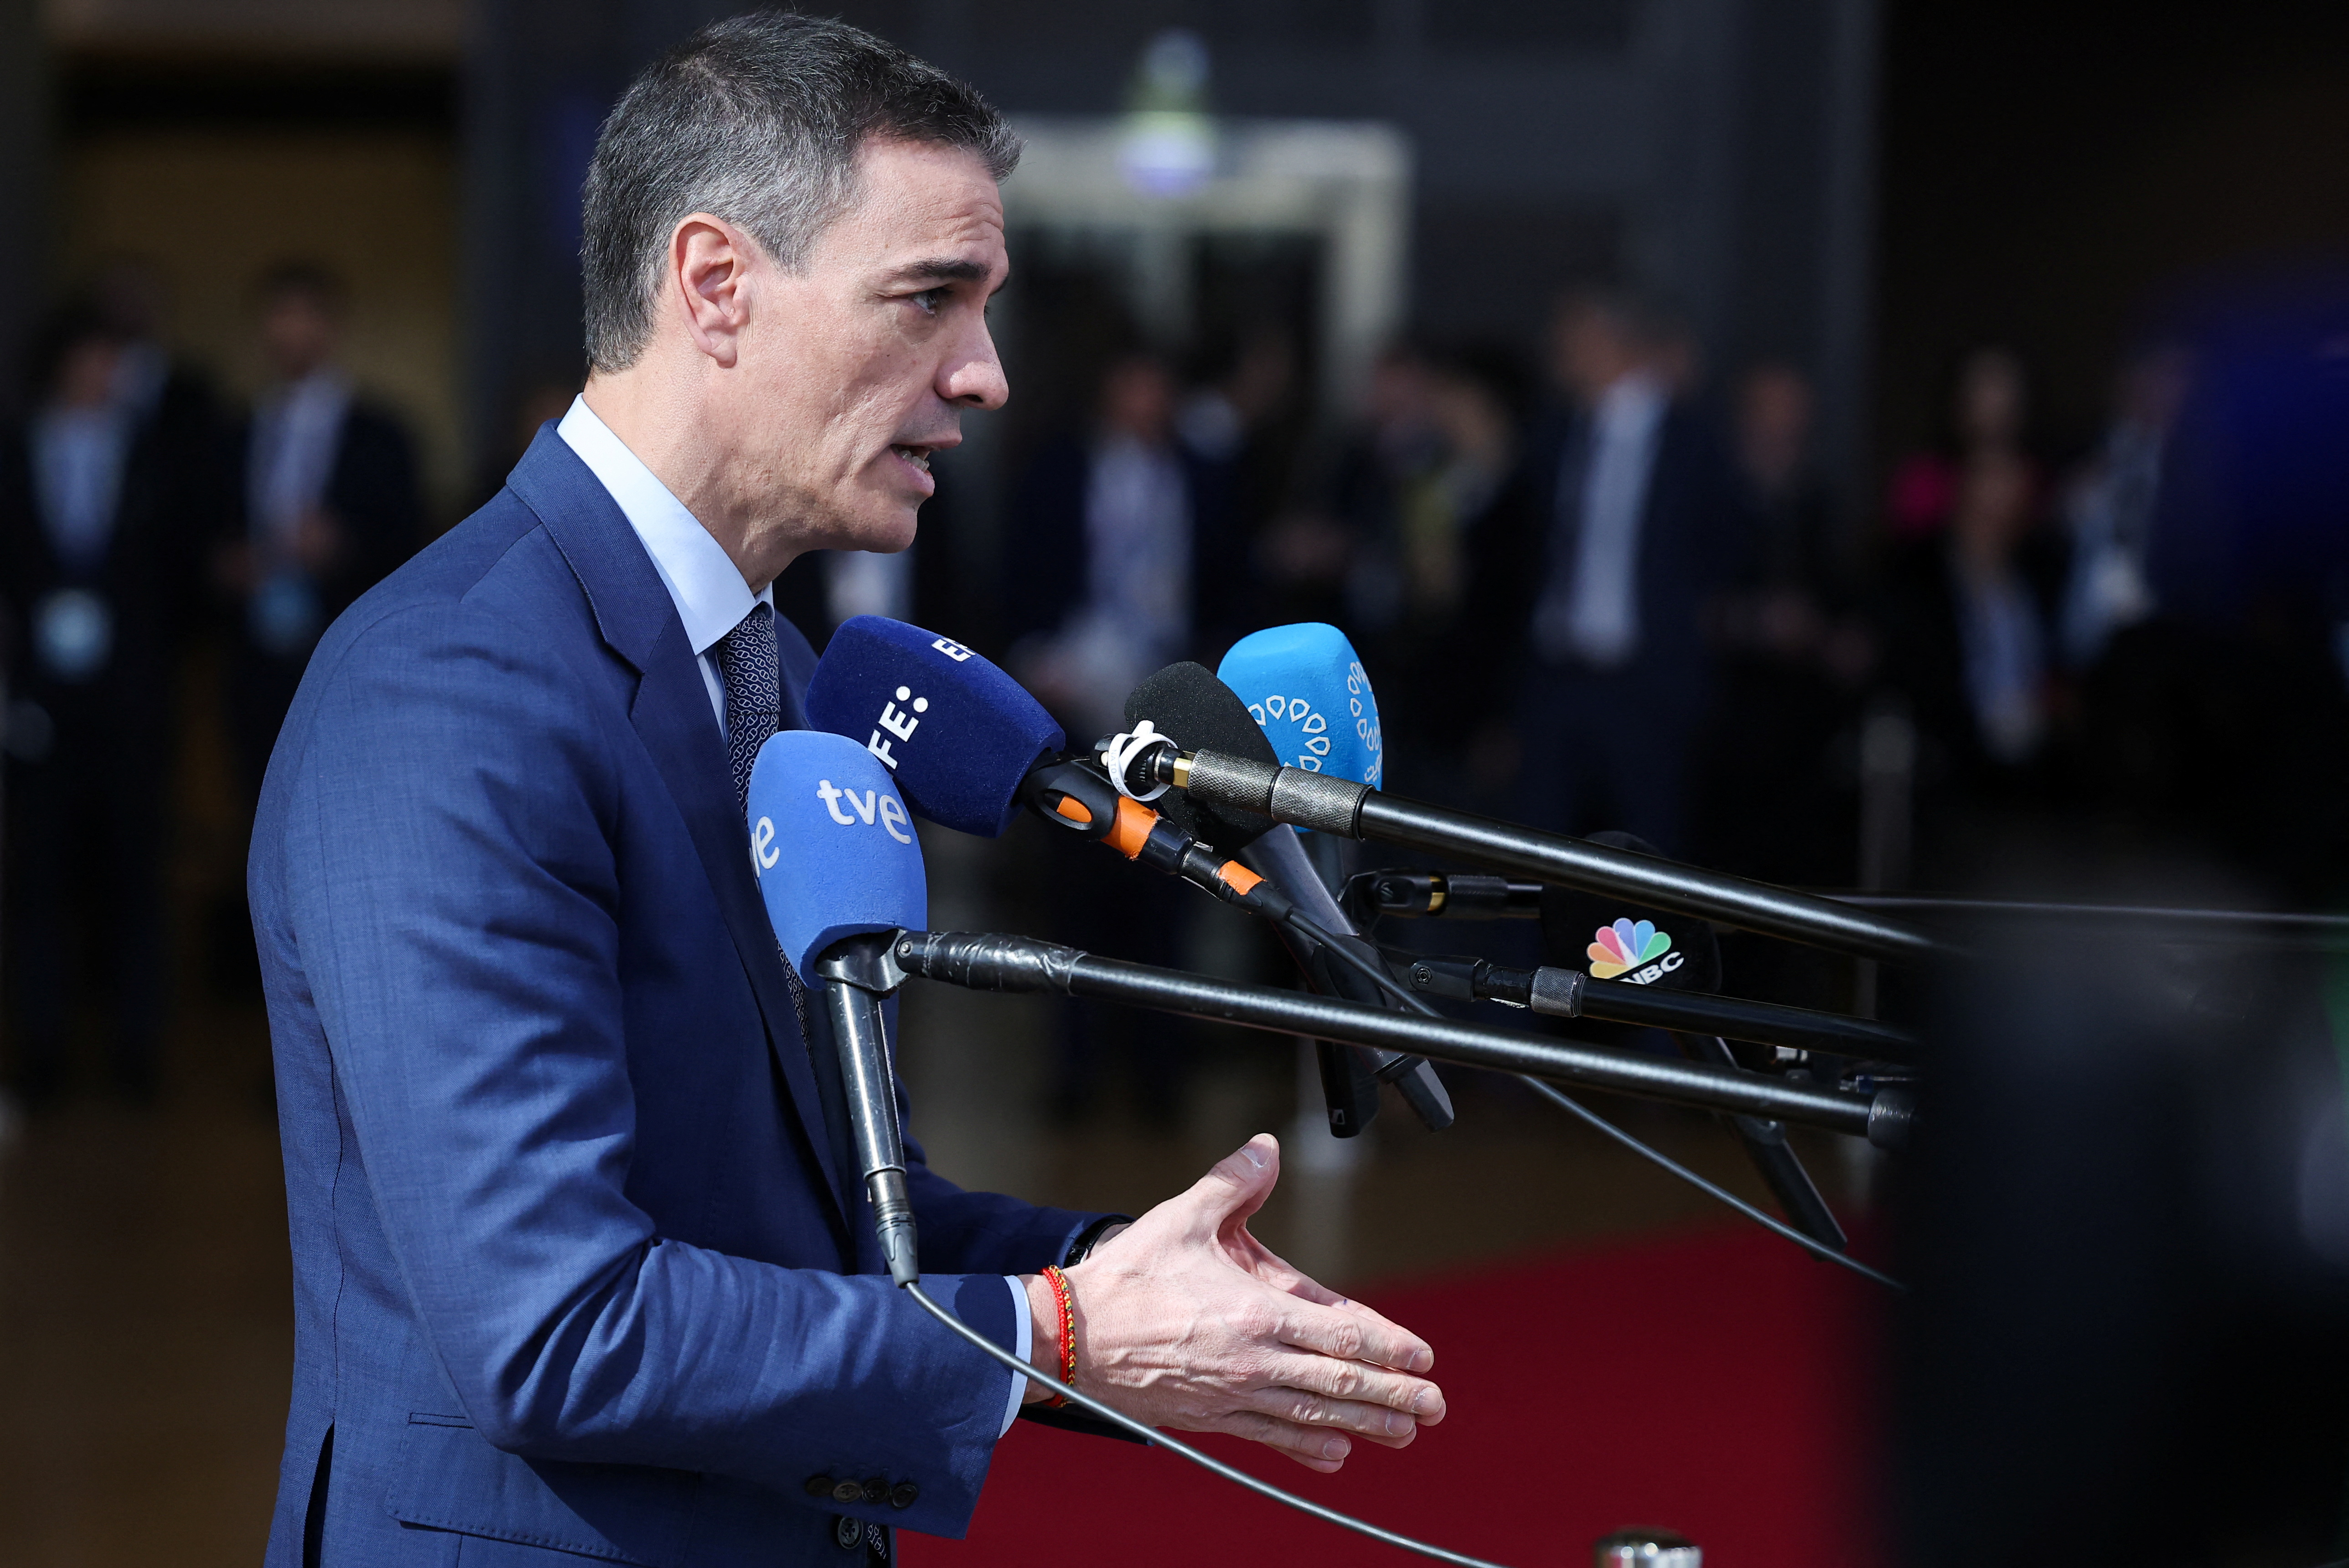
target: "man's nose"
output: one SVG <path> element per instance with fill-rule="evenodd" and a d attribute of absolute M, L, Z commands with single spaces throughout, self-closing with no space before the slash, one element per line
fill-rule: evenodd
<path fill-rule="evenodd" d="M 1001 407 L 1009 397 L 1008 381 L 990 335 L 982 323 L 941 366 L 939 394 L 944 400 L 967 407 L 991 409 Z"/>

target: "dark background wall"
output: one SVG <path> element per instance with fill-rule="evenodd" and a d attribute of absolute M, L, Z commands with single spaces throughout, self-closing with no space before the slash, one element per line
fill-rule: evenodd
<path fill-rule="evenodd" d="M 1887 16 L 1876 445 L 1880 457 L 1927 438 L 1937 426 L 1948 363 L 1969 345 L 1992 338 L 2013 344 L 2039 374 L 2043 438 L 2060 450 L 2089 438 L 2103 406 L 2111 363 L 2130 337 L 2188 307 L 2197 294 L 2349 263 L 2349 7 L 2293 3 L 2218 6 L 2155 3 L 1898 0 Z"/>
<path fill-rule="evenodd" d="M 1717 358 L 1788 353 L 1823 377 L 1837 448 L 1855 449 L 1867 309 L 1868 156 L 1874 70 L 1874 0 L 1153 0 L 1107 8 L 1069 0 L 852 0 L 841 12 L 968 77 L 1013 115 L 1116 113 L 1144 41 L 1166 26 L 1195 28 L 1212 50 L 1215 108 L 1236 116 L 1386 120 L 1409 133 L 1417 158 L 1412 303 L 1414 325 L 1442 336 L 1531 343 L 1558 284 L 1569 278 L 1635 284 L 1661 295 L 1691 318 Z M 576 364 L 571 207 L 599 109 L 647 54 L 728 6 L 703 0 L 483 0 L 468 75 L 475 423 L 490 428 L 531 388 Z M 528 300 L 510 299 L 517 263 L 543 285 Z"/>
<path fill-rule="evenodd" d="M 1676 298 L 1702 325 L 1717 374 L 1761 355 L 1793 355 L 1826 379 L 1849 484 L 1872 490 L 1889 458 L 1933 434 L 1949 361 L 1972 342 L 2012 341 L 2038 372 L 2044 436 L 2060 451 L 2094 430 L 2113 356 L 2140 325 L 2209 281 L 2349 254 L 2349 8 L 2300 3 L 2230 6 L 1967 0 L 1143 0 L 1112 8 L 1052 0 L 860 0 L 844 12 L 971 76 L 1014 113 L 1114 111 L 1143 40 L 1163 25 L 1197 26 L 1213 47 L 1216 105 L 1233 114 L 1388 119 L 1410 132 L 1417 151 L 1412 303 L 1415 325 L 1436 335 L 1528 340 L 1557 281 L 1573 275 L 1643 283 Z M 705 0 L 477 0 L 467 26 L 385 47 L 354 0 L 321 8 L 345 20 L 302 39 L 203 31 L 199 0 L 175 8 L 177 32 L 44 30 L 32 0 L 0 0 L 0 336 L 12 340 L 64 269 L 84 193 L 60 176 L 79 150 L 132 126 L 162 138 L 208 127 L 312 141 L 378 120 L 447 138 L 462 165 L 460 211 L 416 214 L 418 224 L 460 234 L 456 303 L 435 331 L 459 365 L 429 422 L 473 449 L 436 459 L 443 473 L 496 469 L 529 391 L 576 377 L 575 190 L 597 120 L 635 65 L 726 5 Z M 168 262 L 185 238 L 158 228 L 150 246 Z"/>

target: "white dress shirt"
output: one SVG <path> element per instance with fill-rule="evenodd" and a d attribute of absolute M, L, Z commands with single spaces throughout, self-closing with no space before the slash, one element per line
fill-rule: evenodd
<path fill-rule="evenodd" d="M 1608 387 L 1591 415 L 1587 466 L 1582 477 L 1574 566 L 1570 582 L 1554 584 L 1537 612 L 1536 638 L 1540 653 L 1554 663 L 1571 655 L 1603 669 L 1619 665 L 1635 652 L 1640 633 L 1638 607 L 1638 568 L 1644 510 L 1669 394 L 1660 380 L 1637 371 Z"/>
<path fill-rule="evenodd" d="M 610 493 L 647 552 L 678 612 L 700 669 L 721 735 L 726 731 L 723 680 L 709 650 L 761 602 L 772 605 L 772 583 L 753 593 L 725 549 L 627 446 L 618 438 L 580 397 L 575 399 L 557 428 L 557 433 Z M 1015 1356 L 1027 1362 L 1032 1350 L 1032 1327 L 1027 1294 L 1018 1276 L 1006 1276 L 1014 1301 Z M 1002 1429 L 1007 1432 L 1017 1417 L 1028 1378 L 1013 1373 Z"/>
<path fill-rule="evenodd" d="M 42 524 L 57 556 L 74 572 L 93 568 L 104 556 L 110 542 L 131 436 L 129 418 L 111 404 L 93 408 L 47 408 L 34 418 L 31 441 L 34 490 Z"/>
<path fill-rule="evenodd" d="M 256 409 L 248 482 L 248 511 L 254 541 L 272 558 L 290 553 L 303 517 L 320 505 L 330 480 L 353 396 L 348 381 L 329 366 L 270 392 Z"/>

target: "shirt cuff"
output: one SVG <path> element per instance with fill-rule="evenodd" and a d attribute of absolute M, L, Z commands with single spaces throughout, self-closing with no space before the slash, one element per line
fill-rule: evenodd
<path fill-rule="evenodd" d="M 1019 1276 L 1006 1275 L 1005 1280 L 1014 1297 L 1015 1354 L 1023 1364 L 1031 1360 L 1033 1333 L 1032 1315 L 1025 1288 Z M 999 1437 L 1007 1433 L 1017 1419 L 1030 1379 L 1024 1374 L 1013 1373 L 1006 1413 Z"/>

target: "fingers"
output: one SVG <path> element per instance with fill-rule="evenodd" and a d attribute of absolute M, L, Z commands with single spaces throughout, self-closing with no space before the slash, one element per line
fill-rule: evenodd
<path fill-rule="evenodd" d="M 1268 1249 L 1244 1228 L 1234 1239 L 1237 1244 L 1231 1249 L 1236 1263 L 1262 1282 L 1280 1291 L 1315 1304 L 1359 1315 L 1391 1333 L 1409 1337 L 1409 1333 L 1366 1304 L 1344 1296 L 1308 1276 Z"/>
<path fill-rule="evenodd" d="M 1433 1369 L 1433 1351 L 1423 1340 L 1356 1303 L 1335 1307 L 1299 1302 L 1286 1315 L 1278 1336 L 1286 1343 L 1344 1361 L 1361 1361 L 1415 1373 Z"/>
<path fill-rule="evenodd" d="M 1260 1443 L 1318 1472 L 1327 1474 L 1338 1472 L 1351 1449 L 1351 1440 L 1340 1432 L 1307 1427 L 1251 1409 L 1237 1409 L 1197 1423 L 1189 1429 L 1219 1431 Z"/>
<path fill-rule="evenodd" d="M 1393 1449 L 1407 1447 L 1414 1439 L 1422 1422 L 1404 1411 L 1382 1403 L 1331 1398 L 1303 1388 L 1282 1386 L 1254 1390 L 1237 1397 L 1239 1408 L 1295 1426 L 1323 1431 L 1337 1431 Z M 1433 1398 L 1440 1408 L 1440 1395 Z"/>
<path fill-rule="evenodd" d="M 1203 1209 L 1211 1229 L 1219 1230 L 1235 1221 L 1242 1222 L 1260 1207 L 1277 1181 L 1278 1171 L 1278 1144 L 1271 1135 L 1259 1133 L 1209 1170 L 1180 1202 L 1194 1202 Z"/>
<path fill-rule="evenodd" d="M 1416 1425 L 1440 1424 L 1448 1408 L 1441 1388 L 1431 1380 L 1361 1363 L 1318 1356 L 1282 1357 L 1267 1368 L 1263 1384 L 1267 1389 L 1381 1408 Z M 1402 1429 L 1388 1423 L 1379 1429 L 1394 1431 Z"/>

